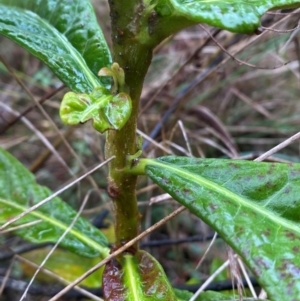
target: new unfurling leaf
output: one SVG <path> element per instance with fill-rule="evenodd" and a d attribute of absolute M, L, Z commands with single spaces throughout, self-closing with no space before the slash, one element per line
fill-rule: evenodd
<path fill-rule="evenodd" d="M 125 124 L 130 116 L 132 107 L 130 96 L 122 92 L 116 95 L 114 95 L 108 90 L 102 87 L 98 87 L 90 94 L 79 94 L 72 92 L 68 92 L 63 98 L 60 109 L 60 116 L 63 122 L 69 125 L 74 125 L 85 122 L 92 119 L 94 129 L 102 133 L 109 129 L 120 130 Z"/>

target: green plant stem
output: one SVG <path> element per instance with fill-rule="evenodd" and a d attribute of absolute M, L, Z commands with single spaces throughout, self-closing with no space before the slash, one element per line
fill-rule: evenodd
<path fill-rule="evenodd" d="M 125 4 L 123 0 L 109 0 L 111 10 L 112 24 L 113 58 L 125 71 L 125 79 L 132 101 L 132 114 L 129 120 L 123 128 L 119 131 L 109 131 L 107 135 L 106 148 L 106 158 L 113 156 L 117 157 L 109 164 L 109 175 L 108 192 L 112 199 L 115 223 L 116 247 L 120 246 L 138 235 L 139 229 L 140 219 L 138 211 L 135 191 L 137 178 L 137 175 L 128 174 L 125 169 L 127 156 L 135 154 L 138 150 L 136 131 L 140 96 L 145 75 L 151 62 L 152 55 L 152 51 L 151 47 L 143 45 L 136 38 L 138 34 L 140 22 L 137 11 L 141 14 L 143 9 L 142 2 L 130 0 Z M 133 249 L 137 250 L 139 246 L 135 245 Z"/>

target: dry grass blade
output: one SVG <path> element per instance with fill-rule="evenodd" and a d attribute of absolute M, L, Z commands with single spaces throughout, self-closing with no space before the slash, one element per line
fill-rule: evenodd
<path fill-rule="evenodd" d="M 205 281 L 197 291 L 190 299 L 189 301 L 195 301 L 197 299 L 201 292 L 203 292 L 206 287 L 211 283 L 213 282 L 213 281 L 216 277 L 218 275 L 226 268 L 230 265 L 230 260 L 228 260 L 222 264 L 209 278 Z M 234 257 L 237 257 L 237 255 L 234 255 Z"/>
<path fill-rule="evenodd" d="M 168 145 L 169 145 L 183 154 L 189 157 L 191 157 L 191 153 L 183 147 L 171 141 L 167 140 L 165 140 L 164 143 Z"/>
<path fill-rule="evenodd" d="M 259 35 L 249 39 L 246 43 L 243 44 L 230 55 L 234 56 L 240 53 L 246 49 L 251 45 L 266 35 L 268 31 L 265 31 Z M 212 74 L 222 66 L 224 66 L 231 58 L 231 56 L 229 56 L 226 58 L 221 62 L 220 63 L 209 70 L 202 79 L 203 80 L 210 76 Z M 279 20 L 275 23 L 269 28 L 274 28 L 280 24 L 287 21 L 289 19 L 290 15 L 288 14 L 283 18 Z M 300 13 L 300 9 L 298 9 L 293 13 Z"/>
<path fill-rule="evenodd" d="M 8 129 L 12 126 L 18 121 L 19 121 L 21 117 L 25 116 L 27 114 L 36 107 L 36 104 L 33 104 L 24 109 L 21 113 L 12 120 L 5 124 L 0 130 L 0 135 L 2 134 Z M 62 85 L 49 93 L 48 93 L 37 101 L 40 104 L 52 97 L 62 90 L 64 89 L 64 85 Z"/>
<path fill-rule="evenodd" d="M 73 172 L 72 171 L 64 160 L 52 145 L 42 132 L 39 131 L 26 117 L 22 117 L 21 120 L 34 134 L 38 137 L 51 152 L 57 159 L 62 165 L 62 166 L 66 168 L 66 169 L 72 177 L 73 176 Z M 0 103 L 0 106 L 4 108 L 5 108 L 5 110 L 13 114 L 13 115 L 18 116 L 18 113 L 5 104 L 4 103 Z"/>
<path fill-rule="evenodd" d="M 0 298 L 2 294 L 5 287 L 6 283 L 9 278 L 10 273 L 11 274 L 13 266 L 15 259 L 15 258 L 14 256 L 11 260 L 10 264 L 9 265 L 5 274 L 4 280 L 2 282 L 0 289 Z"/>
<path fill-rule="evenodd" d="M 32 226 L 37 224 L 43 221 L 41 220 L 38 220 L 34 221 L 23 224 L 13 227 L 11 227 L 5 230 L 0 231 L 0 234 L 3 234 L 18 230 L 19 229 L 23 229 L 23 228 Z"/>
<path fill-rule="evenodd" d="M 249 288 L 253 297 L 253 298 L 257 299 L 257 295 L 255 291 L 251 281 L 244 265 L 242 261 L 238 256 L 237 259 L 239 265 L 246 280 Z"/>
<path fill-rule="evenodd" d="M 48 260 L 55 250 L 73 227 L 80 216 L 89 198 L 92 191 L 89 191 L 85 197 L 79 209 L 74 218 L 70 224 L 51 249 L 48 253 L 47 255 L 41 263 L 38 268 L 35 272 L 30 281 L 23 294 L 20 299 L 20 301 L 24 300 L 26 297 L 29 289 L 31 285 L 34 281 L 36 277 Z"/>
<path fill-rule="evenodd" d="M 178 123 L 183 135 L 185 142 L 188 152 L 188 156 L 192 157 L 193 156 L 192 153 L 191 147 L 189 141 L 185 128 L 182 121 L 180 120 L 178 120 Z"/>
<path fill-rule="evenodd" d="M 153 197 L 151 198 L 149 203 L 147 204 L 151 205 L 155 204 L 168 200 L 172 199 L 172 198 L 168 193 L 164 193 L 166 194 L 159 195 L 155 197 Z"/>
<path fill-rule="evenodd" d="M 266 294 L 265 290 L 262 289 L 258 297 L 263 300 L 266 299 L 267 299 L 267 292 Z"/>
<path fill-rule="evenodd" d="M 273 120 L 275 119 L 275 116 L 274 116 L 270 113 L 262 106 L 259 104 L 255 103 L 252 99 L 248 97 L 237 89 L 235 88 L 231 88 L 231 92 L 235 95 L 240 99 L 250 106 L 258 112 L 267 118 Z"/>
<path fill-rule="evenodd" d="M 280 68 L 284 66 L 290 62 L 288 62 L 284 63 L 280 65 L 269 68 L 267 67 L 263 67 L 248 63 L 239 59 L 233 54 L 226 50 L 215 38 L 211 36 L 212 39 L 229 57 L 235 61 L 240 65 L 244 65 L 252 68 L 266 70 L 272 70 Z M 209 32 L 206 28 L 206 27 L 200 24 L 198 25 L 209 34 Z"/>
<path fill-rule="evenodd" d="M 230 246 L 226 245 L 227 253 L 230 264 L 230 269 L 232 281 L 232 285 L 234 288 L 234 283 L 236 283 L 236 285 L 239 297 L 239 301 L 243 301 L 243 288 L 244 288 L 242 279 L 240 273 L 239 266 L 237 261 L 237 257 L 233 250 Z"/>
<path fill-rule="evenodd" d="M 206 144 L 218 150 L 230 158 L 232 157 L 232 153 L 218 143 L 211 139 L 199 136 L 197 133 L 192 133 L 194 132 L 190 133 L 191 137 L 200 142 L 201 143 Z"/>
<path fill-rule="evenodd" d="M 137 133 L 148 141 L 150 142 L 158 148 L 159 148 L 168 154 L 173 154 L 173 152 L 160 144 L 161 143 L 158 143 L 153 139 L 141 131 L 137 129 Z"/>
<path fill-rule="evenodd" d="M 291 29 L 285 30 L 281 30 L 267 27 L 263 27 L 262 25 L 263 30 L 274 31 L 272 32 L 283 33 L 287 33 L 292 32 L 300 28 L 300 24 L 298 21 L 298 25 L 295 27 Z"/>
<path fill-rule="evenodd" d="M 15 137 L 4 139 L 6 138 L 1 139 L 0 142 L 0 147 L 7 150 L 8 149 L 18 145 L 27 140 L 28 140 L 28 136 L 23 136 L 21 137 Z"/>
<path fill-rule="evenodd" d="M 197 270 L 201 265 L 203 261 L 204 261 L 206 256 L 211 249 L 211 248 L 213 245 L 216 239 L 218 234 L 215 232 L 213 237 L 212 240 L 211 240 L 209 245 L 205 251 L 205 253 L 203 255 L 201 259 L 198 263 L 195 269 Z"/>
<path fill-rule="evenodd" d="M 188 111 L 191 113 L 196 113 L 199 118 L 203 122 L 213 129 L 217 134 L 218 132 L 218 137 L 226 146 L 230 151 L 233 154 L 229 157 L 234 157 L 232 158 L 238 157 L 238 150 L 236 145 L 231 135 L 228 131 L 223 123 L 218 116 L 217 116 L 208 108 L 204 106 L 198 105 Z"/>
<path fill-rule="evenodd" d="M 44 164 L 46 160 L 50 157 L 51 153 L 49 149 L 47 149 L 39 155 L 30 166 L 29 169 L 32 173 L 34 173 Z M 68 137 L 74 132 L 75 128 L 76 127 L 69 127 L 65 133 L 63 133 L 64 138 L 65 137 Z M 61 136 L 60 136 L 56 138 L 53 143 L 53 147 L 56 149 L 62 142 Z"/>
<path fill-rule="evenodd" d="M 271 15 L 288 16 L 296 15 L 299 14 L 299 10 L 295 10 L 294 12 L 274 12 L 270 11 L 265 14 Z"/>
<path fill-rule="evenodd" d="M 271 156 L 287 146 L 294 141 L 300 138 L 300 132 L 298 132 L 298 133 L 292 136 L 276 146 L 263 154 L 254 160 L 255 161 L 262 161 L 266 159 L 270 156 Z"/>
<path fill-rule="evenodd" d="M 188 65 L 197 54 L 206 46 L 207 46 L 210 40 L 210 36 L 208 36 L 208 38 L 202 43 L 193 50 L 192 53 L 187 59 L 174 73 L 166 83 L 159 88 L 143 108 L 142 107 L 141 114 L 142 114 L 150 107 L 153 102 L 157 97 L 163 90 L 164 88 L 174 80 L 176 76 L 180 74 L 180 73 L 186 65 Z M 217 36 L 220 32 L 220 30 L 215 30 L 212 34 L 213 37 Z"/>
<path fill-rule="evenodd" d="M 155 184 L 151 184 L 153 185 L 148 185 L 145 187 L 138 190 L 136 194 L 139 195 L 146 192 L 150 191 L 157 187 L 157 185 Z"/>
<path fill-rule="evenodd" d="M 300 67 L 299 61 L 297 62 L 298 61 L 294 61 L 292 62 L 285 67 L 289 70 L 294 74 L 298 81 L 299 79 L 300 81 L 299 65 Z M 283 60 L 279 55 L 275 54 L 272 55 L 278 60 L 280 61 L 284 61 Z"/>

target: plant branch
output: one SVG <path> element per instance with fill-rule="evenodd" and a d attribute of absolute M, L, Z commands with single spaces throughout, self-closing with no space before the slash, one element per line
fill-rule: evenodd
<path fill-rule="evenodd" d="M 136 135 L 137 121 L 140 97 L 144 79 L 152 58 L 152 47 L 141 42 L 141 35 L 147 36 L 145 25 L 145 7 L 142 1 L 128 0 L 125 6 L 123 1 L 111 0 L 109 1 L 111 12 L 113 51 L 113 59 L 124 69 L 126 85 L 129 91 L 132 102 L 132 115 L 124 127 L 118 131 L 109 131 L 107 135 L 106 148 L 106 158 L 116 156 L 115 160 L 109 164 L 108 192 L 113 202 L 113 207 L 115 222 L 116 245 L 120 246 L 138 235 L 139 229 L 139 216 L 135 191 L 137 178 L 136 175 L 129 174 L 124 171 L 127 156 L 135 154 L 139 148 Z M 134 250 L 138 248 L 136 243 Z"/>

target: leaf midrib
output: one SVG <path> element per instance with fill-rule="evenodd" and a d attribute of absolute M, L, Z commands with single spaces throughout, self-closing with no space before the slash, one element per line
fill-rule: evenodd
<path fill-rule="evenodd" d="M 97 250 L 102 254 L 100 255 L 108 255 L 109 250 L 107 247 L 103 246 L 100 245 L 86 236 L 81 234 L 81 233 L 76 230 L 72 228 L 73 229 L 70 229 L 68 233 L 71 234 L 77 238 L 81 241 L 84 242 L 91 247 L 92 247 Z M 44 214 L 38 211 L 33 211 L 28 214 L 34 216 L 59 228 L 64 231 L 69 227 L 56 219 L 52 218 L 50 218 Z M 13 200 L 6 200 L 2 198 L 0 198 L 0 203 L 6 204 L 7 206 L 12 207 L 21 211 L 22 212 L 26 211 L 29 208 L 15 203 Z"/>
<path fill-rule="evenodd" d="M 151 164 L 146 164 L 146 166 L 158 166 L 164 169 L 168 169 L 174 173 L 174 174 L 182 176 L 184 178 L 192 181 L 199 185 L 199 183 L 205 188 L 209 189 L 227 197 L 235 202 L 240 206 L 247 207 L 261 214 L 267 218 L 267 217 L 273 222 L 278 225 L 283 226 L 296 232 L 300 235 L 300 230 L 296 225 L 281 217 L 276 215 L 271 211 L 264 209 L 266 208 L 257 204 L 253 205 L 249 200 L 243 198 L 224 187 L 199 175 L 189 171 L 187 171 L 180 167 L 175 167 L 169 164 L 158 162 L 160 161 L 151 161 Z"/>
<path fill-rule="evenodd" d="M 131 300 L 135 300 L 139 301 L 141 296 L 139 296 L 138 282 L 139 284 L 140 282 L 139 275 L 137 274 L 135 269 L 134 268 L 135 264 L 136 264 L 132 255 L 125 255 L 124 257 L 125 261 L 125 265 L 124 267 L 127 274 L 128 280 L 129 291 L 132 293 L 131 296 L 133 299 Z"/>

